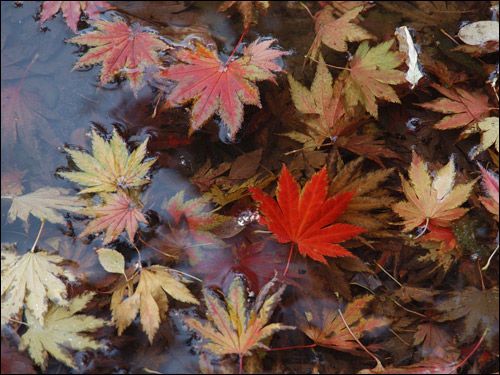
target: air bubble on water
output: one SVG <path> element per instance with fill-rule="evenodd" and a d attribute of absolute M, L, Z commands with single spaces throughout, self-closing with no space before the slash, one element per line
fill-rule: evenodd
<path fill-rule="evenodd" d="M 481 152 L 481 146 L 479 145 L 475 145 L 477 146 L 472 147 L 468 153 L 468 156 L 470 160 L 474 160 L 477 155 Z"/>
<path fill-rule="evenodd" d="M 334 143 L 338 140 L 338 136 L 336 135 L 334 136 L 330 136 L 330 140 L 333 144 Z"/>
<path fill-rule="evenodd" d="M 417 127 L 420 123 L 420 119 L 416 117 L 411 117 L 406 123 L 406 128 L 411 131 L 413 132 L 417 131 Z"/>
<path fill-rule="evenodd" d="M 260 216 L 258 212 L 258 211 L 245 210 L 240 213 L 237 219 L 237 224 L 240 226 L 245 226 L 253 222 L 255 222 L 259 220 Z"/>
<path fill-rule="evenodd" d="M 218 134 L 219 138 L 223 143 L 228 144 L 233 144 L 238 142 L 238 141 L 232 138 L 231 133 L 229 128 L 225 123 L 224 121 L 220 120 L 218 121 L 217 121 L 219 128 L 219 132 Z"/>

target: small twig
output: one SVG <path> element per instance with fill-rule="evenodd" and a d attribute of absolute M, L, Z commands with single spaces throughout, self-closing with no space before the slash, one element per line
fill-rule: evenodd
<path fill-rule="evenodd" d="M 36 246 L 40 238 L 42 231 L 44 227 L 45 220 L 43 218 L 41 224 L 41 225 L 36 238 L 34 243 L 30 251 L 33 252 L 34 252 Z"/>
<path fill-rule="evenodd" d="M 174 272 L 176 272 L 185 276 L 193 279 L 201 283 L 204 281 L 192 275 L 182 271 L 176 269 L 170 268 L 168 269 Z"/>
<path fill-rule="evenodd" d="M 459 45 L 461 44 L 454 39 L 456 38 L 454 38 L 448 33 L 443 29 L 441 27 L 440 31 L 447 37 L 457 45 Z"/>
<path fill-rule="evenodd" d="M 394 277 L 377 262 L 374 263 L 388 276 L 398 285 L 402 288 L 404 286 Z"/>
<path fill-rule="evenodd" d="M 354 339 L 363 350 L 372 358 L 376 361 L 377 365 L 378 368 L 380 366 L 382 369 L 383 367 L 379 359 L 364 346 L 352 331 L 344 318 L 344 317 L 340 309 L 337 309 L 338 313 L 342 320 L 346 328 Z"/>
<path fill-rule="evenodd" d="M 499 246 L 498 244 L 492 253 L 489 257 L 487 263 L 481 269 L 482 271 L 486 271 L 488 269 L 493 258 L 498 251 L 499 250 Z"/>
<path fill-rule="evenodd" d="M 19 324 L 29 327 L 31 326 L 28 323 L 20 321 L 16 319 L 10 318 L 8 318 L 8 320 L 13 322 Z"/>

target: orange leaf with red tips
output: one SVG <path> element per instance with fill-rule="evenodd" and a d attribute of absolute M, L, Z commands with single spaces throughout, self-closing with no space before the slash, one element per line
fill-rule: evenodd
<path fill-rule="evenodd" d="M 192 102 L 190 131 L 193 132 L 199 129 L 213 114 L 217 113 L 229 129 L 229 134 L 232 139 L 240 129 L 243 119 L 243 104 L 250 104 L 261 107 L 259 91 L 254 82 L 266 80 L 274 81 L 274 73 L 282 70 L 275 60 L 288 52 L 270 48 L 275 39 L 264 40 L 258 39 L 244 49 L 243 56 L 227 62 L 221 61 L 216 51 L 210 50 L 199 43 L 195 44 L 195 50 L 184 49 L 178 52 L 176 56 L 180 63 L 174 65 L 160 73 L 161 77 L 177 82 L 176 86 L 166 99 L 165 107 L 167 108 Z"/>
<path fill-rule="evenodd" d="M 432 87 L 445 96 L 427 103 L 418 104 L 418 106 L 448 115 L 434 125 L 435 128 L 442 130 L 458 128 L 476 124 L 480 120 L 488 115 L 490 110 L 488 103 L 488 96 L 478 92 L 468 92 L 460 88 L 450 89 L 444 87 L 437 84 L 431 84 Z"/>
<path fill-rule="evenodd" d="M 80 19 L 81 13 L 85 13 L 90 20 L 96 19 L 101 12 L 107 10 L 114 8 L 108 2 L 104 1 L 43 1 L 42 10 L 40 16 L 40 23 L 42 24 L 61 10 L 68 26 L 73 32 L 77 33 L 77 24 Z"/>
<path fill-rule="evenodd" d="M 92 24 L 96 30 L 72 38 L 68 42 L 91 47 L 88 52 L 77 61 L 75 68 L 83 67 L 99 63 L 103 65 L 100 76 L 101 85 L 110 82 L 117 76 L 122 75 L 127 77 L 133 90 L 137 91 L 143 84 L 143 74 L 146 67 L 160 65 L 158 51 L 165 50 L 171 48 L 164 42 L 151 29 L 143 27 L 137 24 L 129 25 L 122 20 L 111 21 L 97 21 Z"/>
<path fill-rule="evenodd" d="M 298 245 L 298 250 L 302 255 L 306 255 L 317 261 L 326 263 L 325 256 L 333 257 L 346 256 L 353 256 L 350 252 L 338 243 L 348 240 L 364 232 L 363 228 L 348 224 L 334 223 L 339 216 L 345 211 L 353 196 L 352 192 L 345 192 L 329 198 L 327 197 L 328 187 L 328 180 L 326 168 L 314 174 L 300 193 L 299 186 L 284 164 L 277 184 L 276 201 L 256 187 L 250 189 L 253 199 L 259 203 L 262 215 L 261 223 L 266 225 L 280 243 L 292 242 Z"/>

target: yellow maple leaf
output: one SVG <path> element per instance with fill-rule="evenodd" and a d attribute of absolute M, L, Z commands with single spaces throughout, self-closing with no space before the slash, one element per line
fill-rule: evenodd
<path fill-rule="evenodd" d="M 280 330 L 296 328 L 278 323 L 267 324 L 285 288 L 284 284 L 270 295 L 278 279 L 274 278 L 261 289 L 254 303 L 249 303 L 245 283 L 241 276 L 237 275 L 233 280 L 225 297 L 225 304 L 213 290 L 206 288 L 203 292 L 207 309 L 207 317 L 209 322 L 204 323 L 194 318 L 187 318 L 185 321 L 188 326 L 200 333 L 207 342 L 203 345 L 205 349 L 214 354 L 220 356 L 228 354 L 239 354 L 240 360 L 244 356 L 250 355 L 252 350 L 259 348 L 268 349 L 262 341 Z"/>
<path fill-rule="evenodd" d="M 413 152 L 412 162 L 409 171 L 409 182 L 401 175 L 402 188 L 407 200 L 399 202 L 393 205 L 393 210 L 404 219 L 403 223 L 405 232 L 408 232 L 425 223 L 426 227 L 430 224 L 443 227 L 450 226 L 451 222 L 463 216 L 469 209 L 459 207 L 468 199 L 476 179 L 466 184 L 455 184 L 455 164 L 453 158 L 450 159 L 449 163 L 437 171 L 435 177 L 432 177 L 425 163 L 420 156 Z"/>
<path fill-rule="evenodd" d="M 100 343 L 93 339 L 82 335 L 83 332 L 92 332 L 106 325 L 106 321 L 92 316 L 81 314 L 76 314 L 84 308 L 93 297 L 95 293 L 85 293 L 69 301 L 68 306 L 63 306 L 51 305 L 48 310 L 45 316 L 45 320 L 43 324 L 27 309 L 26 316 L 28 329 L 21 339 L 19 349 L 23 350 L 27 349 L 32 359 L 45 371 L 49 353 L 59 361 L 72 368 L 78 369 L 68 349 L 79 351 L 90 349 L 98 349 L 102 347 Z"/>
<path fill-rule="evenodd" d="M 59 175 L 85 187 L 79 194 L 88 193 L 115 192 L 121 189 L 137 188 L 150 182 L 146 175 L 156 158 L 149 159 L 142 163 L 146 155 L 146 149 L 148 140 L 146 140 L 129 155 L 126 143 L 114 129 L 111 140 L 108 142 L 94 131 L 92 131 L 92 155 L 79 151 L 66 148 L 66 152 L 70 155 L 73 161 L 81 171 L 73 172 L 58 172 Z"/>
<path fill-rule="evenodd" d="M 168 310 L 168 300 L 166 294 L 179 301 L 194 304 L 199 304 L 198 300 L 193 296 L 189 290 L 184 284 L 185 280 L 171 269 L 159 265 L 155 265 L 147 268 L 143 268 L 129 280 L 125 280 L 117 287 L 113 293 L 111 301 L 111 307 L 113 322 L 117 328 L 119 336 L 130 325 L 138 313 L 140 312 L 142 326 L 151 344 L 159 327 L 160 321 L 164 319 Z M 137 284 L 135 291 L 133 286 Z"/>
<path fill-rule="evenodd" d="M 44 321 L 44 315 L 48 308 L 48 300 L 59 305 L 66 305 L 66 286 L 59 277 L 63 276 L 70 281 L 74 281 L 74 276 L 59 265 L 64 259 L 59 256 L 42 251 L 34 252 L 30 251 L 21 256 L 16 254 L 15 245 L 3 245 L 1 255 L 2 259 L 1 276 L 1 300 L 2 304 L 1 315 L 2 326 L 12 317 L 17 315 L 25 304 L 26 308 L 25 313 L 29 312 L 33 319 L 37 319 L 41 325 Z"/>

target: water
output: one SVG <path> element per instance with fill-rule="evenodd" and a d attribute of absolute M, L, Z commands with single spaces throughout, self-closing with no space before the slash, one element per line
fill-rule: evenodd
<path fill-rule="evenodd" d="M 209 159 L 213 168 L 262 147 L 265 155 L 254 163 L 265 186 L 274 186 L 282 162 L 292 166 L 302 186 L 325 161 L 333 167 L 333 155 L 326 145 L 324 155 L 301 152 L 297 144 L 278 134 L 303 125 L 291 102 L 285 74 L 278 75 L 277 83 L 259 82 L 262 109 L 246 105 L 242 131 L 231 141 L 226 125 L 216 117 L 190 138 L 186 135 L 190 116 L 186 109 L 158 110 L 158 95 L 172 87 L 153 80 L 135 96 L 125 81 L 103 85 L 97 80 L 101 67 L 73 70 L 73 65 L 84 50 L 64 41 L 74 36 L 59 14 L 41 27 L 36 17 L 40 9 L 39 2 L 2 2 L 2 196 L 29 193 L 46 186 L 66 188 L 76 195 L 78 187 L 56 175 L 56 171 L 72 166 L 64 151 L 64 146 L 90 150 L 90 128 L 104 135 L 117 128 L 132 150 L 149 137 L 148 154 L 159 158 L 141 198 L 149 225 L 140 228 L 141 241 L 135 240 L 144 266 L 160 263 L 203 279 L 206 286 L 227 288 L 236 274 L 246 274 L 251 297 L 276 273 L 283 274 L 290 246 L 279 244 L 257 223 L 259 217 L 246 191 L 216 212 L 233 217 L 201 246 L 191 246 L 199 240 L 189 233 L 189 218 L 173 223 L 164 210 L 164 202 L 183 189 L 187 198 L 197 198 L 210 191 L 212 181 L 223 190 L 222 197 L 231 195 L 230 187 L 251 178 L 253 174 L 232 181 L 230 167 L 213 176 L 195 175 Z M 357 296 L 374 293 L 378 300 L 364 310 L 365 316 L 385 317 L 392 321 L 391 329 L 376 330 L 362 340 L 388 366 L 401 366 L 422 361 L 421 347 L 413 343 L 416 326 L 432 320 L 433 306 L 416 301 L 405 303 L 406 310 L 390 302 L 398 285 L 373 264 L 384 263 L 391 274 L 405 284 L 448 292 L 470 286 L 490 289 L 497 285 L 498 265 L 479 275 L 476 262 L 485 263 L 495 234 L 490 219 L 478 203 L 464 226 L 478 235 L 468 235 L 467 249 L 449 271 L 421 280 L 421 269 L 414 259 L 425 252 L 400 237 L 398 227 L 390 227 L 392 238 L 370 238 L 370 243 L 353 240 L 348 247 L 362 260 L 336 259 L 330 262 L 331 268 L 303 257 L 295 250 L 285 282 L 289 285 L 272 321 L 295 325 L 316 322 L 323 309 L 334 311 Z M 186 373 L 204 371 L 237 370 L 237 359 L 228 356 L 222 362 L 202 351 L 200 341 L 182 322 L 188 316 L 204 317 L 205 309 L 171 301 L 168 316 L 161 324 L 152 346 L 141 328 L 138 316 L 121 337 L 113 326 L 99 330 L 95 336 L 105 349 L 76 354 L 77 370 L 70 370 L 51 357 L 46 373 L 86 372 L 91 373 Z M 462 22 L 490 19 L 489 3 L 450 5 L 426 17 L 414 3 L 380 2 L 362 16 L 362 25 L 380 41 L 390 38 L 398 26 L 406 25 L 414 29 L 417 46 L 432 59 L 445 62 L 450 69 L 470 75 L 464 85 L 471 91 L 482 89 L 489 75 L 494 74 L 497 54 L 482 56 L 483 67 L 472 57 L 451 51 L 454 44 L 446 34 L 454 36 Z M 438 132 L 431 127 L 442 115 L 421 109 L 413 104 L 431 101 L 440 95 L 428 87 L 411 92 L 403 86 L 397 90 L 403 104 L 380 103 L 378 125 L 365 128 L 375 132 L 401 159 L 383 158 L 384 165 L 405 171 L 413 148 L 434 165 L 442 165 L 455 153 L 459 170 L 470 178 L 478 174 L 467 154 L 480 140 L 477 134 L 457 143 L 458 132 Z M 117 13 L 159 31 L 164 39 L 182 47 L 193 39 L 217 46 L 222 54 L 229 55 L 243 30 L 239 16 L 217 13 L 218 2 L 115 2 Z M 66 225 L 46 224 L 37 248 L 60 253 L 80 281 L 69 286 L 71 297 L 87 289 L 99 291 L 88 312 L 109 319 L 109 290 L 118 277 L 106 273 L 98 263 L 95 250 L 102 246 L 102 235 L 77 239 L 88 221 L 83 215 L 66 215 Z M 244 39 L 249 42 L 261 36 L 276 38 L 281 49 L 294 52 L 283 58 L 285 71 L 310 88 L 317 65 L 303 59 L 314 37 L 314 23 L 303 6 L 319 11 L 319 4 L 292 2 L 272 3 L 267 15 L 261 16 Z M 347 373 L 376 366 L 354 343 L 356 354 L 320 347 L 278 351 L 245 359 L 245 371 L 280 373 L 318 372 L 323 373 Z M 6 223 L 11 199 L 2 199 L 2 243 L 17 243 L 18 254 L 29 251 L 39 230 L 40 222 L 31 216 L 28 223 Z M 465 368 L 470 371 L 490 372 L 497 366 L 498 335 L 480 353 L 494 357 L 482 361 L 474 356 Z M 298 330 L 275 334 L 270 347 L 308 346 L 313 342 Z M 131 268 L 139 262 L 135 248 L 123 236 L 110 245 L 124 255 Z M 323 47 L 324 58 L 332 65 L 343 66 L 357 44 L 352 44 L 345 55 Z M 23 333 L 23 326 L 16 332 L 6 329 L 2 335 L 13 345 Z M 460 326 L 455 322 L 435 323 L 452 336 Z M 398 177 L 392 174 L 386 185 L 395 195 L 400 188 Z M 475 338 L 454 346 L 465 352 L 480 338 L 481 331 Z M 188 286 L 201 299 L 201 284 L 195 281 Z M 424 62 L 424 81 L 436 80 Z M 476 158 L 493 169 L 487 152 Z M 344 161 L 354 160 L 356 155 L 342 149 Z M 364 173 L 379 168 L 368 160 Z M 490 328 L 498 333 L 498 313 Z M 158 251 L 177 257 L 175 262 Z M 206 212 L 218 207 L 207 203 Z M 330 68 L 335 78 L 340 73 Z"/>

